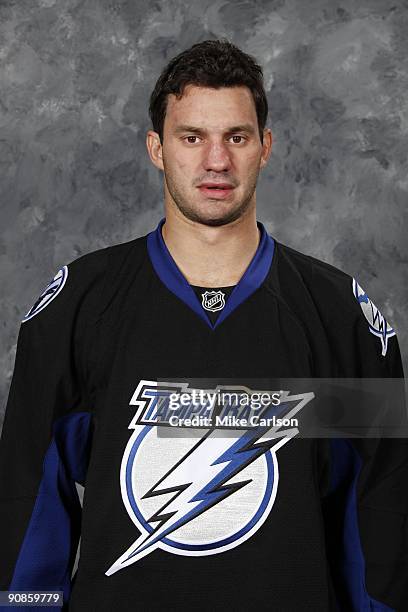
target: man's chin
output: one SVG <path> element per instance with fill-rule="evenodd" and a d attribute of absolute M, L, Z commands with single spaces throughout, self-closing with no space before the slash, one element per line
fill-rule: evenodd
<path fill-rule="evenodd" d="M 215 227 L 226 225 L 230 223 L 236 219 L 234 218 L 229 217 L 231 216 L 225 217 L 226 216 L 219 218 L 197 218 L 197 222 L 203 225 L 205 225 Z"/>
<path fill-rule="evenodd" d="M 244 211 L 241 208 L 226 212 L 216 215 L 199 211 L 185 210 L 180 209 L 184 216 L 190 220 L 200 224 L 208 226 L 215 227 L 226 225 L 231 223 L 240 217 L 241 217 Z"/>

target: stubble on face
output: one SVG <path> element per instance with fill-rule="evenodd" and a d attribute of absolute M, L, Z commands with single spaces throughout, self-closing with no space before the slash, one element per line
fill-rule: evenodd
<path fill-rule="evenodd" d="M 202 211 L 198 205 L 192 206 L 190 198 L 184 193 L 181 185 L 173 178 L 171 167 L 168 167 L 163 157 L 164 174 L 164 178 L 168 190 L 177 209 L 189 220 L 203 225 L 215 227 L 221 226 L 229 224 L 242 217 L 251 206 L 253 196 L 256 189 L 259 173 L 259 169 L 253 173 L 246 184 L 246 188 L 243 195 L 233 208 L 222 212 L 223 205 L 223 201 L 214 199 L 212 206 L 217 209 L 212 215 L 208 208 L 208 204 L 204 206 L 208 209 Z M 227 176 L 222 178 L 227 182 L 231 182 Z"/>

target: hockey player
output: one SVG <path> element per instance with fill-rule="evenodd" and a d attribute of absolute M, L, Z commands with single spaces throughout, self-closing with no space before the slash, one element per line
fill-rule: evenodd
<path fill-rule="evenodd" d="M 162 73 L 151 96 L 150 110 L 153 126 L 145 139 L 151 161 L 164 175 L 164 217 L 149 234 L 84 255 L 61 267 L 23 319 L 19 331 L 16 357 L 0 445 L 0 588 L 9 591 L 63 591 L 65 608 L 73 612 L 151 610 L 273 610 L 281 612 L 385 612 L 408 610 L 407 524 L 408 494 L 408 450 L 405 438 L 302 438 L 295 427 L 273 428 L 265 418 L 260 427 L 228 430 L 228 419 L 243 413 L 232 404 L 220 411 L 227 419 L 223 433 L 201 420 L 193 432 L 171 424 L 171 412 L 186 419 L 209 416 L 209 404 L 188 402 L 170 409 L 168 400 L 188 391 L 194 381 L 208 392 L 219 384 L 256 392 L 260 380 L 336 378 L 402 379 L 403 371 L 396 333 L 354 278 L 341 270 L 280 243 L 256 217 L 256 183 L 271 153 L 272 133 L 265 126 L 268 108 L 260 68 L 251 57 L 226 41 L 203 41 L 175 57 Z M 282 393 L 283 404 L 256 408 L 263 417 L 293 417 L 314 404 L 310 392 L 301 399 Z M 85 486 L 82 509 L 75 483 Z M 80 553 L 77 571 L 72 576 L 79 539 Z"/>

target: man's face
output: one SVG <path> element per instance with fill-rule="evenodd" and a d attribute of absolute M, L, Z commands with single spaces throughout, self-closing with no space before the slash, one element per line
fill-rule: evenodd
<path fill-rule="evenodd" d="M 250 90 L 246 87 L 212 89 L 188 85 L 182 98 L 178 101 L 173 94 L 169 95 L 164 127 L 163 145 L 161 151 L 165 181 L 165 197 L 168 204 L 173 203 L 187 219 L 207 225 L 216 226 L 230 223 L 241 216 L 255 204 L 255 190 L 260 169 L 266 162 L 270 152 L 271 140 L 270 130 L 264 130 L 264 146 L 260 140 L 255 106 Z M 232 188 L 219 190 L 202 187 L 202 183 L 227 183 Z"/>

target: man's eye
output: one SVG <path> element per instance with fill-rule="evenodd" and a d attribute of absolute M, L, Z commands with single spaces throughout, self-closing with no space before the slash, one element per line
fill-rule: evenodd
<path fill-rule="evenodd" d="M 242 141 L 246 139 L 243 136 L 235 134 L 235 135 L 230 136 L 229 138 L 237 138 L 242 139 L 237 143 L 234 144 L 241 144 Z M 195 135 L 193 135 L 185 137 L 185 141 L 186 140 L 191 144 L 195 144 L 195 142 L 192 142 L 188 139 L 194 139 L 199 137 Z"/>

